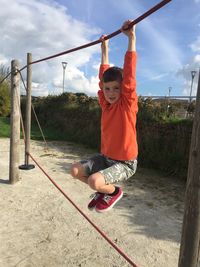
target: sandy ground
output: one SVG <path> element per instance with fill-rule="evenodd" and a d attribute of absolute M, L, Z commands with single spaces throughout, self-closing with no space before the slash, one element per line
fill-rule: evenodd
<path fill-rule="evenodd" d="M 70 267 L 74 266 L 83 267 L 120 267 L 131 266 L 124 258 L 103 238 L 45 176 L 37 166 L 34 170 L 20 171 L 21 181 L 12 186 L 8 182 L 9 139 L 0 139 L 0 207 L 1 217 L 0 240 L 0 267 L 58 267 L 65 266 Z M 87 204 L 92 191 L 85 185 L 71 178 L 69 174 L 69 164 L 94 152 L 70 143 L 54 142 L 48 143 L 50 149 L 45 152 L 43 143 L 33 141 L 31 145 L 31 153 L 38 161 L 52 178 L 58 183 L 65 192 L 92 221 L 99 226 L 102 231 L 133 260 L 138 267 L 177 267 L 178 263 L 179 250 L 183 212 L 183 203 L 185 186 L 182 182 L 176 181 L 171 177 L 164 177 L 153 171 L 138 168 L 137 174 L 125 183 L 121 184 L 125 193 L 123 199 L 109 212 L 102 214 L 87 210 Z M 23 156 L 24 147 L 22 141 L 21 148 L 21 162 L 23 165 Z"/>

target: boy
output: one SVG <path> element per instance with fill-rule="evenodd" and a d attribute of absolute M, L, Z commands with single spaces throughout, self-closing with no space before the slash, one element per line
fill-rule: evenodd
<path fill-rule="evenodd" d="M 127 29 L 131 21 L 129 20 L 123 23 L 121 30 L 128 38 L 128 49 L 125 56 L 124 67 L 123 72 L 120 68 L 114 67 L 109 68 L 108 51 L 108 41 L 104 40 L 104 36 L 101 37 L 101 42 L 102 58 L 99 72 L 100 84 L 99 82 L 100 89 L 98 92 L 99 102 L 102 110 L 101 125 L 101 154 L 96 155 L 91 158 L 72 165 L 71 170 L 71 175 L 90 186 L 93 190 L 97 191 L 88 206 L 89 210 L 94 208 L 98 212 L 104 212 L 109 210 L 122 198 L 123 194 L 121 187 L 112 185 L 117 182 L 125 180 L 132 176 L 136 172 L 137 164 L 137 159 L 138 149 L 136 135 L 136 116 L 138 109 L 135 74 L 136 70 L 136 40 L 134 27 Z"/>

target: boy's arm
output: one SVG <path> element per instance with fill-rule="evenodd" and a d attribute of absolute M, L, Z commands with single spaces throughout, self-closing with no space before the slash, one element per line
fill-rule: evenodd
<path fill-rule="evenodd" d="M 109 64 L 108 47 L 108 40 L 105 40 L 105 35 L 102 35 L 100 39 L 102 41 L 101 44 L 101 63 L 99 71 L 99 85 L 100 89 L 103 89 L 102 77 L 105 70 L 109 68 Z"/>
<path fill-rule="evenodd" d="M 127 51 L 135 51 L 136 53 L 136 38 L 135 29 L 135 25 L 129 29 L 128 27 L 131 22 L 133 21 L 129 20 L 126 20 L 128 21 L 125 21 L 121 29 L 121 30 L 128 38 L 128 47 Z"/>
<path fill-rule="evenodd" d="M 109 65 L 109 61 L 108 50 L 108 40 L 105 40 L 106 35 L 102 35 L 100 39 L 102 41 L 101 44 L 101 65 Z"/>
<path fill-rule="evenodd" d="M 127 20 L 123 25 L 121 29 L 121 30 L 128 38 L 128 46 L 127 51 L 125 55 L 124 67 L 123 82 L 123 93 L 129 101 L 133 101 L 137 102 L 136 85 L 136 63 L 137 59 L 136 50 L 136 43 L 135 26 L 134 26 L 129 29 L 128 26 L 131 22 L 131 20 Z"/>

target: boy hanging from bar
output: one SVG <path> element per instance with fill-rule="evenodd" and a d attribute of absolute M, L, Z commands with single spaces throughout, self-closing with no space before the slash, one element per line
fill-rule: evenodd
<path fill-rule="evenodd" d="M 104 212 L 109 210 L 122 198 L 123 194 L 122 188 L 114 184 L 126 180 L 135 174 L 137 167 L 138 148 L 136 134 L 136 119 L 138 108 L 138 99 L 136 91 L 136 38 L 134 26 L 128 27 L 132 20 L 128 20 L 123 23 L 121 30 L 128 38 L 128 48 L 125 57 L 123 70 L 117 67 L 109 67 L 108 42 L 105 35 L 101 37 L 101 44 L 102 58 L 99 72 L 100 84 L 99 82 L 100 89 L 98 92 L 99 102 L 102 110 L 101 121 L 101 153 L 94 156 L 88 159 L 75 163 L 71 167 L 71 175 L 75 178 L 89 185 L 95 191 L 93 198 L 88 205 L 88 209 L 94 209 L 98 212 Z"/>

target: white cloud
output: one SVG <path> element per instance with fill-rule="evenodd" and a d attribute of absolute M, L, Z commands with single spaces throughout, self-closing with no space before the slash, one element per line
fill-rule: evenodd
<path fill-rule="evenodd" d="M 192 84 L 192 94 L 195 95 L 196 95 L 197 91 L 198 75 L 200 63 L 200 36 L 197 36 L 196 40 L 192 43 L 189 46 L 194 53 L 192 54 L 196 54 L 189 60 L 187 64 L 183 65 L 177 72 L 177 76 L 181 76 L 184 78 L 183 87 L 183 91 L 182 89 L 183 95 L 190 95 L 191 86 Z M 192 83 L 192 78 L 191 71 L 196 71 L 196 74 L 193 81 L 193 86 Z M 200 1 L 196 1 L 196 2 L 200 2 Z"/>
<path fill-rule="evenodd" d="M 91 42 L 93 34 L 99 34 L 100 30 L 75 19 L 70 16 L 66 8 L 51 0 L 32 0 L 28 1 L 24 0 L 0 0 L 0 25 L 4 25 L 0 29 L 1 42 L 0 43 L 0 64 L 8 64 L 14 58 L 19 59 L 21 66 L 26 65 L 26 53 L 31 52 L 33 57 L 33 61 L 39 59 L 62 52 L 75 47 Z M 62 88 L 62 61 L 67 61 L 70 70 L 75 81 L 72 81 L 72 88 L 75 92 L 81 90 L 87 93 L 93 79 L 87 80 L 83 72 L 79 72 L 79 68 L 91 61 L 93 55 L 100 49 L 95 46 L 82 50 L 57 58 L 33 65 L 33 95 L 46 94 L 53 92 L 48 90 L 60 91 L 53 86 L 57 80 L 58 87 Z M 82 73 L 78 77 L 76 73 Z"/>
<path fill-rule="evenodd" d="M 157 81 L 161 80 L 165 77 L 168 76 L 168 73 L 161 73 L 163 74 L 156 75 L 150 78 L 152 80 L 157 80 Z"/>
<path fill-rule="evenodd" d="M 4 56 L 6 55 L 0 54 L 0 64 L 7 65 L 8 65 L 8 59 Z"/>
<path fill-rule="evenodd" d="M 190 91 L 192 79 L 191 71 L 196 71 L 196 73 L 193 82 L 193 95 L 196 95 L 197 91 L 198 74 L 199 70 L 200 62 L 200 55 L 197 55 L 193 57 L 190 62 L 182 67 L 177 73 L 178 76 L 180 76 L 184 77 L 185 81 L 184 80 L 183 91 L 183 95 L 189 95 L 190 93 Z"/>
<path fill-rule="evenodd" d="M 191 49 L 195 52 L 196 52 L 200 51 L 200 36 L 196 38 L 198 39 L 193 43 L 190 45 Z"/>
<path fill-rule="evenodd" d="M 64 91 L 66 92 L 70 90 L 70 92 L 84 92 L 91 95 L 96 95 L 98 88 L 98 76 L 94 77 L 93 75 L 91 78 L 87 79 L 82 71 L 81 71 L 75 67 L 71 67 L 71 68 L 66 69 L 65 76 Z M 61 81 L 63 78 L 61 74 L 59 78 L 59 76 L 53 80 L 53 88 L 56 88 L 57 93 L 61 93 L 63 90 L 63 85 L 61 82 Z"/>

